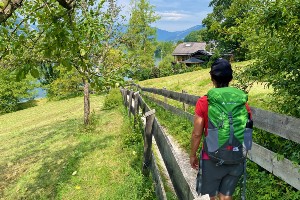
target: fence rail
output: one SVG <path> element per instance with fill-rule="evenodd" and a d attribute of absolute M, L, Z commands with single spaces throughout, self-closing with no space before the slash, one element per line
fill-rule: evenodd
<path fill-rule="evenodd" d="M 256 127 L 284 138 L 295 142 L 300 144 L 300 119 L 275 113 L 257 108 L 251 107 L 251 109 L 255 126 Z"/>
<path fill-rule="evenodd" d="M 194 199 L 197 195 L 193 186 L 184 175 L 179 165 L 175 155 L 174 150 L 170 142 L 163 129 L 156 118 L 154 117 L 151 128 L 150 135 L 153 135 L 168 172 L 178 198 L 181 199 Z M 253 142 L 252 150 L 248 153 L 248 158 L 276 176 L 277 176 L 295 188 L 300 190 L 300 166 L 295 164 L 286 158 L 278 160 L 277 154 Z M 300 127 L 300 119 L 282 115 L 268 111 L 262 110 L 257 108 L 251 107 L 255 127 L 269 132 L 289 140 L 300 143 L 298 127 Z M 144 88 L 137 86 L 142 91 L 157 94 L 165 97 L 164 101 L 159 100 L 144 94 L 145 97 L 177 115 L 183 116 L 193 123 L 193 115 L 183 110 L 166 103 L 168 97 L 186 104 L 195 105 L 199 97 L 185 93 L 181 93 L 165 90 L 167 89 Z M 140 95 L 139 92 L 135 92 L 123 89 L 121 89 L 124 103 L 128 108 L 128 112 L 129 116 L 133 114 L 136 117 L 140 110 L 144 114 L 151 110 Z M 148 150 L 144 149 L 144 155 L 149 158 L 144 158 L 144 163 L 150 162 L 143 167 L 151 169 L 153 178 L 156 183 L 156 192 L 159 199 L 166 199 L 166 195 L 152 150 L 151 149 L 151 143 L 146 145 Z M 150 137 L 144 135 L 144 141 L 147 142 L 146 137 Z M 145 126 L 145 135 L 147 131 Z M 149 152 L 149 147 L 151 151 Z"/>
<path fill-rule="evenodd" d="M 253 143 L 252 149 L 249 153 L 249 159 L 256 163 L 268 171 L 279 177 L 287 183 L 300 191 L 300 166 L 287 159 L 279 159 L 277 154 L 255 143 Z M 300 126 L 300 119 L 275 113 L 257 108 L 251 107 L 252 114 L 253 116 L 254 126 L 258 128 L 292 141 L 300 144 L 300 134 L 299 130 Z M 200 96 L 192 95 L 170 91 L 165 89 L 147 88 L 139 87 L 142 91 L 156 94 L 191 105 L 195 105 Z M 146 95 L 150 100 L 154 102 L 175 114 L 183 116 L 190 120 L 192 123 L 194 117 L 193 115 L 159 100 L 152 97 Z"/>
<path fill-rule="evenodd" d="M 270 132 L 284 138 L 295 142 L 300 144 L 300 135 L 299 131 L 300 125 L 300 119 L 288 116 L 283 115 L 253 107 L 251 109 L 253 116 L 253 120 L 256 127 L 263 130 Z M 191 95 L 186 93 L 182 93 L 170 91 L 163 89 L 150 88 L 138 87 L 143 91 L 159 95 L 191 105 L 195 106 L 199 96 Z"/>
<path fill-rule="evenodd" d="M 128 113 L 130 117 L 132 113 L 136 117 L 140 109 L 146 117 L 146 123 L 144 135 L 144 158 L 143 171 L 145 172 L 147 168 L 151 170 L 153 178 L 156 183 L 156 193 L 159 199 L 166 199 L 166 196 L 162 181 L 160 176 L 159 171 L 156 166 L 155 158 L 151 149 L 151 145 L 152 145 L 150 137 L 153 135 L 160 153 L 162 157 L 175 190 L 176 194 L 179 199 L 186 200 L 190 200 L 195 199 L 196 195 L 195 191 L 191 189 L 191 185 L 183 174 L 182 170 L 179 165 L 174 152 L 175 152 L 170 142 L 163 129 L 156 118 L 151 122 L 148 122 L 147 115 L 154 113 L 144 101 L 142 97 L 137 93 L 133 93 L 132 91 L 121 89 L 121 92 L 123 96 L 124 105 L 128 108 Z"/>
<path fill-rule="evenodd" d="M 187 104 L 192 105 L 194 106 L 199 98 L 199 96 L 191 95 L 186 93 L 182 93 L 171 91 L 165 89 L 147 88 L 140 87 L 142 91 L 148 92 L 160 95 L 168 98 L 182 102 Z"/>

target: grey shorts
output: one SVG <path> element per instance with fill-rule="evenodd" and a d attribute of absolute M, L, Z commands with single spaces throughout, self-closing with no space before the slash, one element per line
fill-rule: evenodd
<path fill-rule="evenodd" d="M 201 194 L 209 194 L 210 197 L 216 196 L 218 193 L 222 193 L 224 195 L 228 196 L 232 196 L 238 183 L 240 178 L 243 173 L 243 163 L 235 165 L 226 165 L 216 166 L 216 162 L 214 162 L 210 160 L 202 160 L 202 175 Z"/>

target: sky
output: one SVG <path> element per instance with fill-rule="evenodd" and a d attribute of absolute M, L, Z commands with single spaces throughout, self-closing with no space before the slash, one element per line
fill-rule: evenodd
<path fill-rule="evenodd" d="M 210 1 L 211 0 L 149 0 L 151 5 L 153 5 L 157 15 L 158 15 L 162 18 L 153 25 L 155 27 L 172 32 L 175 31 L 182 31 L 192 27 L 198 25 L 202 24 L 202 20 L 210 13 L 212 12 L 212 8 L 208 6 Z M 130 6 L 130 0 L 118 0 L 118 3 L 124 7 L 125 15 L 129 16 Z"/>

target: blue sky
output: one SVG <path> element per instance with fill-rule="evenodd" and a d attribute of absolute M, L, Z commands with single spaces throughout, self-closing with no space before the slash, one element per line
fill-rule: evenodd
<path fill-rule="evenodd" d="M 152 26 L 169 31 L 180 31 L 184 30 L 193 26 L 202 24 L 202 19 L 206 17 L 208 13 L 212 13 L 212 8 L 208 7 L 210 0 L 150 0 L 150 3 L 155 6 L 155 10 L 158 15 L 162 18 Z M 119 4 L 123 5 L 125 11 L 126 9 L 125 15 L 128 15 L 130 6 L 130 0 L 118 0 Z"/>

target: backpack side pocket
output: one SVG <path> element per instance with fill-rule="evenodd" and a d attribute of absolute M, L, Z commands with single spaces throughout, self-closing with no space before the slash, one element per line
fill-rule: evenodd
<path fill-rule="evenodd" d="M 252 146 L 252 139 L 253 129 L 251 128 L 245 128 L 244 135 L 244 140 L 243 145 L 247 151 L 250 150 L 251 150 Z"/>
<path fill-rule="evenodd" d="M 218 150 L 219 149 L 218 138 L 218 128 L 214 128 L 212 129 L 208 129 L 208 134 L 205 138 L 205 141 L 207 145 L 207 150 L 208 152 L 206 153 L 213 152 L 214 152 Z"/>

